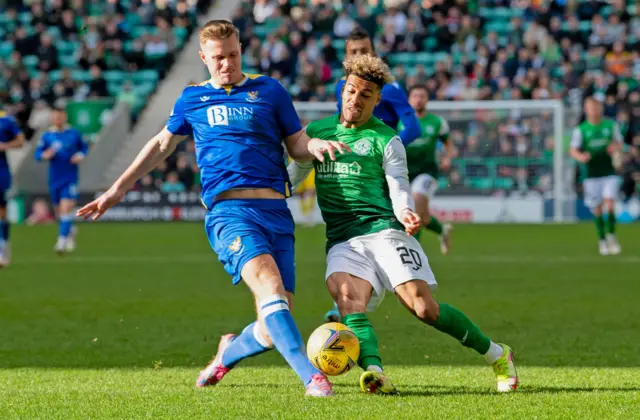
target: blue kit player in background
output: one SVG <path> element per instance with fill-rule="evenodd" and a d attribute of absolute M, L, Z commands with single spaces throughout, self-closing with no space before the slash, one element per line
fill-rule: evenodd
<path fill-rule="evenodd" d="M 421 130 L 419 122 L 412 107 L 409 103 L 406 93 L 398 83 L 396 82 L 384 85 L 381 93 L 382 97 L 380 102 L 374 109 L 373 115 L 395 130 L 401 121 L 404 128 L 399 134 L 403 144 L 406 145 L 410 143 L 421 135 Z M 372 40 L 368 33 L 359 27 L 352 31 L 346 39 L 345 44 L 345 60 L 357 55 L 376 55 Z M 342 91 L 345 84 L 345 80 L 343 77 L 336 85 L 336 90 L 335 94 L 338 105 L 338 112 L 340 112 L 341 106 Z"/>
<path fill-rule="evenodd" d="M 407 95 L 398 83 L 394 82 L 383 86 L 380 103 L 374 108 L 373 115 L 395 130 L 401 121 L 403 129 L 398 133 L 402 142 L 405 146 L 412 142 L 422 134 L 420 124 L 411 105 L 409 104 Z M 345 60 L 357 55 L 376 55 L 372 40 L 369 34 L 361 28 L 357 27 L 350 33 L 345 42 Z M 340 318 L 338 308 L 335 303 L 333 308 L 324 315 L 325 322 L 339 322 Z M 338 111 L 340 113 L 342 93 L 345 83 L 344 77 L 337 84 L 335 93 L 338 105 Z"/>
<path fill-rule="evenodd" d="M 75 237 L 78 230 L 73 225 L 74 212 L 78 196 L 78 165 L 85 157 L 88 151 L 88 145 L 83 141 L 81 133 L 67 124 L 67 115 L 65 110 L 60 108 L 53 108 L 51 115 L 52 125 L 43 135 L 36 148 L 35 157 L 37 161 L 49 161 L 48 184 L 51 201 L 55 208 L 55 212 L 59 222 L 59 228 L 58 239 L 55 246 L 55 251 L 59 254 L 71 252 L 75 249 Z"/>
<path fill-rule="evenodd" d="M 16 121 L 11 117 L 0 111 L 0 268 L 7 267 L 10 262 L 10 250 L 9 239 L 10 227 L 6 211 L 7 202 L 6 193 L 11 187 L 11 174 L 6 154 L 9 149 L 22 147 L 24 143 L 24 135 L 21 131 Z"/>
<path fill-rule="evenodd" d="M 135 182 L 169 156 L 179 142 L 191 134 L 195 140 L 197 164 L 200 168 L 202 189 L 201 199 L 208 211 L 205 220 L 205 230 L 211 245 L 236 285 L 242 280 L 253 293 L 257 307 L 257 321 L 250 324 L 238 335 L 222 335 L 215 358 L 200 374 L 196 382 L 197 387 L 216 385 L 241 360 L 276 348 L 301 379 L 309 396 L 325 397 L 333 394 L 331 383 L 307 359 L 302 338 L 290 312 L 295 285 L 294 240 L 294 223 L 285 199 L 292 193 L 284 158 L 283 140 L 290 157 L 298 161 L 325 160 L 325 152 L 333 161 L 336 151 L 343 153 L 351 150 L 342 143 L 309 138 L 302 128 L 289 94 L 278 81 L 269 77 L 242 73 L 241 50 L 238 30 L 228 20 L 215 20 L 203 25 L 199 34 L 201 58 L 209 70 L 211 80 L 187 87 L 176 102 L 165 128 L 148 142 L 131 165 L 107 192 L 78 211 L 79 216 L 97 219 L 109 208 L 117 204 Z"/>

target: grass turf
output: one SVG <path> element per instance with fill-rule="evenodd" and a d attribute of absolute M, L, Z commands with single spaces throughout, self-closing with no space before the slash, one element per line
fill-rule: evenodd
<path fill-rule="evenodd" d="M 80 226 L 79 250 L 66 258 L 53 255 L 56 227 L 13 227 L 14 263 L 0 274 L 0 418 L 363 418 L 634 418 L 640 405 L 640 306 L 636 303 L 640 292 L 640 225 L 619 226 L 622 256 L 598 257 L 594 229 L 591 225 L 494 226 L 462 225 L 456 228 L 452 256 L 439 256 L 436 237 L 425 231 L 422 240 L 440 285 L 436 298 L 462 308 L 493 340 L 507 343 L 514 347 L 522 383 L 514 395 L 495 395 L 493 374 L 479 355 L 410 317 L 391 295 L 371 317 L 378 334 L 387 371 L 402 393 L 397 398 L 361 395 L 356 385 L 359 371 L 335 378 L 337 397 L 321 401 L 304 398 L 300 382 L 275 351 L 243 362 L 215 389 L 195 390 L 193 385 L 198 372 L 209 360 L 222 333 L 239 331 L 253 319 L 253 304 L 245 286 L 233 287 L 210 249 L 200 224 L 167 223 L 163 224 L 93 224 Z M 324 261 L 323 227 L 297 230 L 298 287 L 294 315 L 305 338 L 320 322 L 331 303 L 323 283 Z"/>

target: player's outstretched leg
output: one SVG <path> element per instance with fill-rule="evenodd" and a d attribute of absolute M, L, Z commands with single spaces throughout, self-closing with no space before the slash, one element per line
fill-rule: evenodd
<path fill-rule="evenodd" d="M 10 262 L 10 247 L 9 243 L 10 231 L 10 225 L 8 220 L 6 216 L 6 210 L 4 207 L 0 207 L 0 269 L 8 266 Z M 1 190 L 0 194 L 2 194 Z"/>
<path fill-rule="evenodd" d="M 461 342 L 464 346 L 472 348 L 482 355 L 492 367 L 496 376 L 498 392 L 507 392 L 514 391 L 518 384 L 518 377 L 511 348 L 504 344 L 497 344 L 490 340 L 463 312 L 448 304 L 436 302 L 426 282 L 418 280 L 413 280 L 395 287 L 395 291 L 400 300 L 417 318 L 440 331 L 449 335 Z"/>
<path fill-rule="evenodd" d="M 606 239 L 606 233 L 604 220 L 602 212 L 602 205 L 598 205 L 592 209 L 592 213 L 594 217 L 594 222 L 596 230 L 598 237 L 599 251 L 600 255 L 609 255 L 609 250 L 608 245 Z"/>
<path fill-rule="evenodd" d="M 342 318 L 342 322 L 352 330 L 360 342 L 360 355 L 357 363 L 364 371 L 360 378 L 360 386 L 363 392 L 382 394 L 396 394 L 397 390 L 390 380 L 383 372 L 381 357 L 379 351 L 377 335 L 366 314 L 366 307 L 372 295 L 373 289 L 370 283 L 362 279 L 343 272 L 334 272 L 327 280 L 327 285 L 332 296 L 337 303 Z"/>
<path fill-rule="evenodd" d="M 278 268 L 273 257 L 268 254 L 262 254 L 248 261 L 241 270 L 242 277 L 253 293 L 259 303 L 260 320 L 264 322 L 264 328 L 276 348 L 298 375 L 306 387 L 306 395 L 311 396 L 325 397 L 333 394 L 332 386 L 328 379 L 313 366 L 306 356 L 303 340 L 289 310 L 289 304 Z"/>
<path fill-rule="evenodd" d="M 247 326 L 238 336 L 231 334 L 223 335 L 220 340 L 217 353 L 214 359 L 205 369 L 201 371 L 196 383 L 196 387 L 203 387 L 216 385 L 235 365 L 245 358 L 252 357 L 265 352 L 273 348 L 273 344 L 262 336 L 257 320 Z"/>
<path fill-rule="evenodd" d="M 604 217 L 604 227 L 606 231 L 606 236 L 607 246 L 609 254 L 616 255 L 621 252 L 621 248 L 616 238 L 615 233 L 616 216 L 615 215 L 615 203 L 613 199 L 604 199 L 604 205 L 607 211 L 606 217 Z"/>

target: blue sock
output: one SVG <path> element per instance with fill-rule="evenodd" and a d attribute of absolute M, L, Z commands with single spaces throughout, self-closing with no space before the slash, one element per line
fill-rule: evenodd
<path fill-rule="evenodd" d="M 268 346 L 264 339 L 257 330 L 258 326 L 257 322 L 248 325 L 229 345 L 222 358 L 222 363 L 225 367 L 230 368 L 234 367 L 237 363 L 246 358 L 260 354 L 272 349 L 274 346 Z"/>
<path fill-rule="evenodd" d="M 72 227 L 73 215 L 71 214 L 68 214 L 60 216 L 59 225 L 59 237 L 62 237 L 67 238 L 70 234 Z"/>
<path fill-rule="evenodd" d="M 2 243 L 7 242 L 9 241 L 10 231 L 10 225 L 8 221 L 6 220 L 0 220 L 0 239 Z"/>
<path fill-rule="evenodd" d="M 298 375 L 306 386 L 311 381 L 313 375 L 321 373 L 311 364 L 307 357 L 302 339 L 300 334 L 289 310 L 287 298 L 281 295 L 273 295 L 263 299 L 260 303 L 260 311 L 264 318 L 267 330 L 275 346 L 282 356 Z"/>

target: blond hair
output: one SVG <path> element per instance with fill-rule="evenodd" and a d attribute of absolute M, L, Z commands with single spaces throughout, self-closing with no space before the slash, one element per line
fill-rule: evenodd
<path fill-rule="evenodd" d="M 343 64 L 344 71 L 347 78 L 351 75 L 376 84 L 381 88 L 386 84 L 391 83 L 395 80 L 388 66 L 381 58 L 368 55 L 358 55 L 345 60 Z"/>
<path fill-rule="evenodd" d="M 211 20 L 202 27 L 199 32 L 199 38 L 200 44 L 205 44 L 209 40 L 223 40 L 235 34 L 239 41 L 239 31 L 229 20 Z"/>

